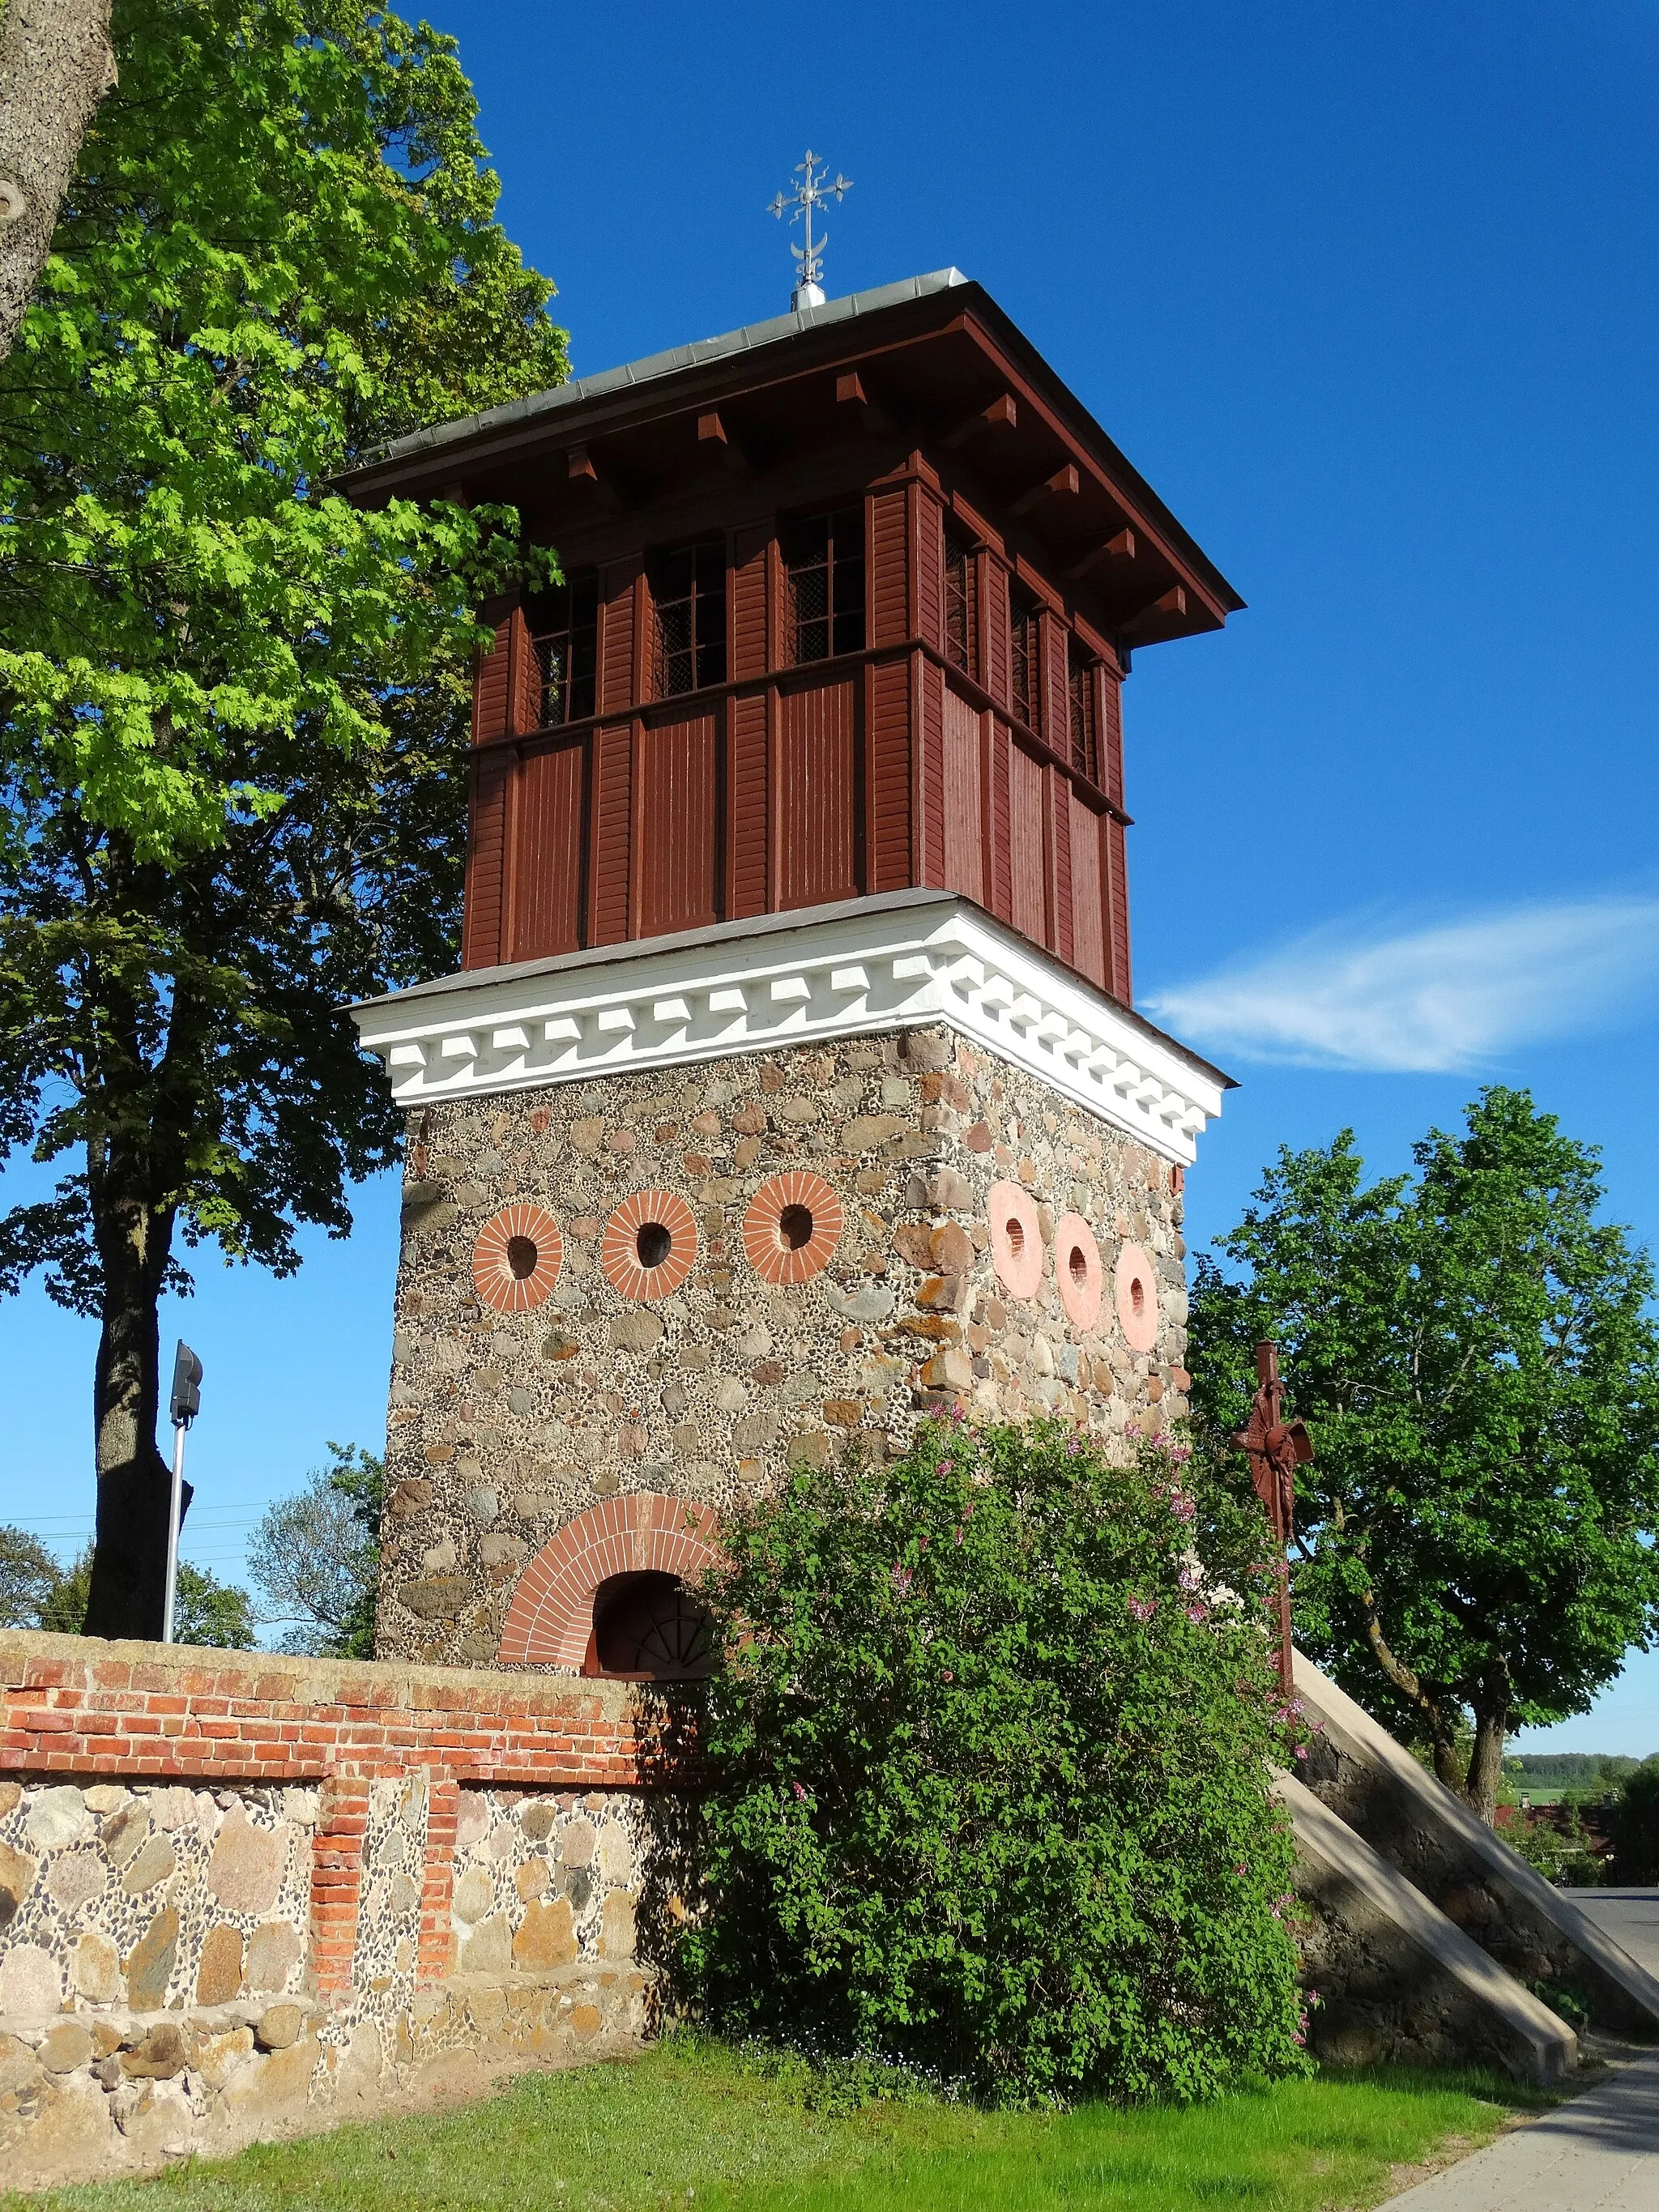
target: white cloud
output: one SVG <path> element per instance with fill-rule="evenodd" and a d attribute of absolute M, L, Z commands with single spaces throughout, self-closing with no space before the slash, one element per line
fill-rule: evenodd
<path fill-rule="evenodd" d="M 1630 1006 L 1659 976 L 1659 898 L 1626 897 L 1516 908 L 1382 935 L 1374 920 L 1324 929 L 1253 961 L 1152 995 L 1145 1009 L 1178 1036 L 1223 1054 L 1313 1066 L 1400 1072 L 1465 1072 L 1478 1069 L 1518 1046 L 1605 1024 Z"/>

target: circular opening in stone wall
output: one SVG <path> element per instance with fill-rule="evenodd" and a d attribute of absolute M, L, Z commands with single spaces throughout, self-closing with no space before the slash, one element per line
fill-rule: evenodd
<path fill-rule="evenodd" d="M 650 1220 L 641 1224 L 635 1240 L 635 1250 L 640 1267 L 648 1271 L 662 1267 L 672 1250 L 673 1240 L 672 1231 L 661 1222 Z"/>
<path fill-rule="evenodd" d="M 1139 1317 L 1144 1314 L 1146 1302 L 1145 1286 L 1139 1276 L 1136 1275 L 1131 1280 L 1129 1286 L 1129 1297 L 1133 1311 Z"/>
<path fill-rule="evenodd" d="M 697 1258 L 698 1239 L 695 1218 L 686 1200 L 676 1192 L 656 1188 L 636 1192 L 612 1211 L 601 1231 L 599 1255 L 602 1271 L 612 1287 L 624 1297 L 635 1300 L 656 1300 L 677 1291 L 690 1277 Z"/>
<path fill-rule="evenodd" d="M 993 1258 L 997 1277 L 1008 1294 L 1023 1300 L 1036 1297 L 1040 1291 L 1048 1257 L 1042 1217 L 1035 1197 L 1022 1184 L 999 1179 L 988 1194 L 988 1216 Z M 1063 1242 L 1055 1243 L 1056 1272 L 1063 1273 L 1062 1255 L 1066 1249 Z"/>
<path fill-rule="evenodd" d="M 524 1201 L 514 1201 L 493 1215 L 479 1231 L 473 1248 L 472 1271 L 474 1285 L 482 1303 L 497 1313 L 510 1314 L 531 1311 L 549 1296 L 562 1270 L 562 1246 L 557 1223 L 546 1210 Z"/>
<path fill-rule="evenodd" d="M 1067 1213 L 1055 1224 L 1054 1238 L 1057 1258 L 1056 1283 L 1062 1305 L 1076 1334 L 1087 1337 L 1097 1326 L 1103 1298 L 1103 1281 L 1097 1241 L 1089 1224 L 1079 1214 Z"/>
<path fill-rule="evenodd" d="M 1073 1284 L 1082 1290 L 1089 1280 L 1090 1271 L 1088 1259 L 1081 1246 L 1073 1244 L 1069 1254 L 1068 1267 Z"/>
<path fill-rule="evenodd" d="M 1132 1350 L 1151 1352 L 1156 1346 L 1160 1322 L 1159 1298 L 1154 1262 L 1141 1247 L 1130 1243 L 1121 1248 L 1115 1273 L 1118 1322 Z"/>
<path fill-rule="evenodd" d="M 775 1285 L 804 1284 L 821 1273 L 841 1244 L 844 1218 L 842 1201 L 833 1185 L 821 1175 L 809 1170 L 791 1170 L 768 1178 L 755 1193 L 744 1212 L 741 1232 L 744 1255 L 760 1280 Z"/>

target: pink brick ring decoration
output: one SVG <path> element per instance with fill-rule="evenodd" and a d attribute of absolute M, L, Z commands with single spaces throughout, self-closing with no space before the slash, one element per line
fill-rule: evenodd
<path fill-rule="evenodd" d="M 605 1276 L 619 1294 L 633 1301 L 645 1302 L 665 1297 L 683 1286 L 696 1263 L 698 1240 L 694 1215 L 684 1197 L 660 1188 L 639 1190 L 617 1206 L 606 1220 L 600 1240 L 599 1260 Z"/>
<path fill-rule="evenodd" d="M 1149 1353 L 1156 1346 L 1158 1330 L 1159 1310 L 1155 1267 L 1149 1255 L 1136 1243 L 1125 1243 L 1119 1252 L 1115 1272 L 1115 1291 L 1117 1316 L 1125 1337 L 1133 1351 Z"/>
<path fill-rule="evenodd" d="M 1080 1215 L 1073 1212 L 1064 1215 L 1055 1226 L 1054 1239 L 1056 1279 L 1063 1307 L 1074 1329 L 1081 1335 L 1091 1332 L 1098 1322 L 1103 1301 L 1104 1273 L 1097 1242 L 1089 1224 Z"/>
<path fill-rule="evenodd" d="M 762 1280 L 773 1285 L 799 1284 L 813 1278 L 829 1264 L 839 1243 L 843 1226 L 843 1206 L 833 1188 L 822 1176 L 806 1170 L 790 1170 L 770 1178 L 754 1196 L 743 1218 L 742 1236 L 746 1258 Z"/>
<path fill-rule="evenodd" d="M 548 1297 L 558 1279 L 562 1262 L 562 1235 L 553 1216 L 540 1206 L 518 1200 L 501 1209 L 484 1224 L 475 1242 L 472 1263 L 474 1284 L 480 1301 L 492 1310 L 506 1315 L 532 1310 Z"/>
<path fill-rule="evenodd" d="M 1034 1298 L 1041 1285 L 1044 1259 L 1040 1214 L 1036 1200 L 1022 1185 L 1006 1181 L 994 1182 L 988 1202 L 992 1249 L 997 1275 L 1009 1295 L 1023 1299 Z"/>

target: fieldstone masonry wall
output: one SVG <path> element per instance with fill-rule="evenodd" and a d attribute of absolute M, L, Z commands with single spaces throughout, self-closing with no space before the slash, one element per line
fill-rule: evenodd
<path fill-rule="evenodd" d="M 12 1632 L 0 1637 L 7 1708 L 0 1784 L 0 2146 L 10 2179 L 42 2181 L 148 2167 L 191 2150 L 216 2151 L 398 2102 L 477 2090 L 504 2069 L 632 2048 L 646 2028 L 653 1981 L 636 1954 L 636 1913 L 651 1862 L 650 1798 L 640 1790 L 630 1691 L 624 1686 L 202 1651 Z"/>
<path fill-rule="evenodd" d="M 1186 1296 L 1180 1170 L 1042 1083 L 941 1027 L 425 1107 L 411 1116 L 391 1403 L 380 1650 L 420 1660 L 482 1663 L 497 1656 L 514 1591 L 531 1561 L 576 1517 L 619 1494 L 666 1496 L 719 1514 L 736 1498 L 776 1484 L 791 1462 L 823 1463 L 848 1446 L 881 1457 L 902 1449 L 922 1414 L 957 1401 L 1011 1418 L 1047 1411 L 1086 1425 L 1121 1451 L 1185 1407 Z M 999 1186 L 1026 1192 L 1043 1249 L 1032 1293 L 1012 1292 L 992 1244 Z M 765 1263 L 763 1237 L 803 1175 L 826 1190 L 800 1281 Z M 617 1261 L 606 1224 L 641 1212 L 673 1216 L 676 1243 L 656 1295 Z M 1097 1316 L 1080 1274 L 1067 1311 L 1054 1230 L 1069 1221 L 1091 1249 Z M 1148 1275 L 1131 1342 L 1112 1291 L 1121 1255 L 1132 1250 Z M 540 1217 L 557 1231 L 525 1238 L 522 1283 L 507 1269 L 510 1240 Z M 826 1218 L 840 1233 L 822 1249 Z"/>

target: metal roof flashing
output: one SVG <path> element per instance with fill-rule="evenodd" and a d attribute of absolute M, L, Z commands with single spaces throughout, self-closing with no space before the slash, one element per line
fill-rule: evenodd
<path fill-rule="evenodd" d="M 744 354 L 823 327 L 969 283 L 962 271 L 951 267 L 791 312 L 702 341 L 692 342 L 541 392 L 475 415 L 411 433 L 375 449 L 361 465 L 366 469 L 416 455 L 479 434 L 531 422 L 541 416 L 592 398 L 641 385 L 708 362 Z"/>

